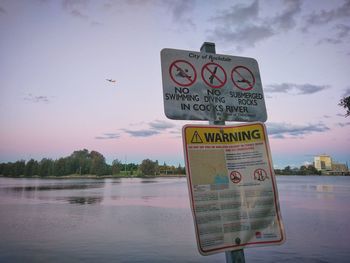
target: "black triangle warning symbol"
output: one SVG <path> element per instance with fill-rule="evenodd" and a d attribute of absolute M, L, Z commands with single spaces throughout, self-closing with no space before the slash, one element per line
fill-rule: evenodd
<path fill-rule="evenodd" d="M 191 143 L 203 143 L 203 142 L 200 136 L 197 131 L 195 131 L 191 140 Z"/>

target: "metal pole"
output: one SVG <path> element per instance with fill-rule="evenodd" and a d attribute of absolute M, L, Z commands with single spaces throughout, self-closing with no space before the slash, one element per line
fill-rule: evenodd
<path fill-rule="evenodd" d="M 125 154 L 125 175 L 127 175 L 127 157 Z"/>
<path fill-rule="evenodd" d="M 245 263 L 245 260 L 243 248 L 239 250 L 233 251 L 226 251 L 225 254 L 226 259 L 226 263 Z M 212 53 L 215 54 L 216 52 L 215 47 L 215 43 L 209 42 L 204 42 L 201 47 L 200 50 L 200 52 Z M 211 125 L 225 125 L 225 121 L 224 120 L 220 121 L 215 120 L 208 123 Z"/>
<path fill-rule="evenodd" d="M 201 47 L 200 50 L 200 52 L 212 53 L 215 54 L 216 52 L 215 47 L 215 43 L 209 42 L 204 42 Z M 219 120 L 215 120 L 213 121 L 209 121 L 209 124 L 212 125 L 225 125 L 225 121 L 224 120 L 220 121 Z"/>
<path fill-rule="evenodd" d="M 241 250 L 231 251 L 227 251 L 225 252 L 226 260 L 227 263 L 245 263 L 245 260 L 244 253 L 243 249 L 239 249 Z"/>

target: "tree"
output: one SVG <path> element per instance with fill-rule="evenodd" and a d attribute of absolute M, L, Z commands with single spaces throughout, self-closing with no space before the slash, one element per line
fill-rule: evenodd
<path fill-rule="evenodd" d="M 53 168 L 54 164 L 52 160 L 50 159 L 44 158 L 40 161 L 39 166 L 39 176 L 42 177 L 49 176 L 53 175 Z"/>
<path fill-rule="evenodd" d="M 13 163 L 9 162 L 7 163 L 3 163 L 2 166 L 1 170 L 2 170 L 1 174 L 5 176 L 10 176 L 12 175 L 13 177 L 14 173 L 14 167 Z"/>
<path fill-rule="evenodd" d="M 4 175 L 4 172 L 6 164 L 4 163 L 0 163 L 0 175 Z"/>
<path fill-rule="evenodd" d="M 144 159 L 146 160 L 143 160 L 139 167 L 141 173 L 145 176 L 155 176 L 156 172 L 158 168 L 158 162 L 154 162 L 149 159 Z"/>
<path fill-rule="evenodd" d="M 307 174 L 312 175 L 321 175 L 321 171 L 319 171 L 312 165 L 308 165 L 307 168 Z"/>
<path fill-rule="evenodd" d="M 291 167 L 290 166 L 286 166 L 282 171 L 283 174 L 287 175 L 291 175 L 292 173 Z"/>
<path fill-rule="evenodd" d="M 339 104 L 338 105 L 343 107 L 347 110 L 346 111 L 345 117 L 346 117 L 350 116 L 350 96 L 346 96 L 348 97 L 345 97 L 341 99 Z"/>
<path fill-rule="evenodd" d="M 131 175 L 134 173 L 132 172 L 138 170 L 138 165 L 133 163 L 128 163 L 126 166 L 126 170 L 131 173 L 129 174 Z"/>
<path fill-rule="evenodd" d="M 176 169 L 176 174 L 181 175 L 182 175 L 186 174 L 185 167 L 181 167 L 180 163 Z"/>
<path fill-rule="evenodd" d="M 33 159 L 31 159 L 26 163 L 24 175 L 27 177 L 31 177 L 35 175 L 38 175 L 39 173 L 39 165 L 37 161 Z"/>
<path fill-rule="evenodd" d="M 61 158 L 55 161 L 54 170 L 54 175 L 57 176 L 62 176 L 68 174 L 66 170 L 66 158 Z"/>
<path fill-rule="evenodd" d="M 71 173 L 83 174 L 87 174 L 90 172 L 91 164 L 91 157 L 88 150 L 86 149 L 82 149 L 84 150 L 74 151 L 68 158 L 70 159 L 71 167 Z"/>
<path fill-rule="evenodd" d="M 112 172 L 111 170 L 112 175 L 116 175 L 119 174 L 122 169 L 123 165 L 118 159 L 114 159 L 116 160 L 113 160 L 112 165 Z"/>
<path fill-rule="evenodd" d="M 25 174 L 25 161 L 23 160 L 19 160 L 21 161 L 16 161 L 14 164 L 14 175 L 16 176 L 20 176 Z"/>
<path fill-rule="evenodd" d="M 90 154 L 91 162 L 90 173 L 98 175 L 98 176 L 106 174 L 107 167 L 106 166 L 105 159 L 103 155 L 96 151 L 91 151 Z"/>

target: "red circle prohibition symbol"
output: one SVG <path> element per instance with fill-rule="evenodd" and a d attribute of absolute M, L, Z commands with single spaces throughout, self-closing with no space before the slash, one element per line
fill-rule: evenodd
<path fill-rule="evenodd" d="M 203 80 L 209 87 L 214 88 L 220 88 L 224 86 L 227 80 L 227 76 L 225 71 L 223 67 L 216 63 L 211 62 L 206 64 L 202 67 L 201 74 Z M 209 71 L 209 75 L 208 80 L 205 76 L 206 72 L 207 74 Z M 218 71 L 218 69 L 220 73 L 221 72 L 219 77 Z M 213 66 L 215 67 L 210 67 L 208 66 Z M 218 83 L 219 84 L 214 84 L 214 83 Z"/>
<path fill-rule="evenodd" d="M 232 182 L 236 184 L 240 182 L 242 177 L 242 175 L 237 171 L 232 171 L 230 175 L 230 178 Z"/>
<path fill-rule="evenodd" d="M 255 78 L 251 70 L 248 68 L 244 66 L 237 66 L 232 70 L 231 74 L 231 78 L 235 86 L 239 89 L 244 91 L 248 91 L 252 89 L 254 87 L 255 83 Z"/>
<path fill-rule="evenodd" d="M 185 87 L 191 86 L 196 80 L 197 76 L 196 71 L 193 65 L 187 61 L 185 60 L 176 60 L 170 65 L 169 70 L 169 74 L 171 78 L 177 85 Z M 181 78 L 182 82 L 178 80 L 176 80 Z M 192 73 L 189 72 L 191 69 Z"/>
<path fill-rule="evenodd" d="M 258 170 L 257 168 L 254 172 L 254 180 L 263 181 L 268 178 L 268 176 L 265 170 L 260 168 Z"/>

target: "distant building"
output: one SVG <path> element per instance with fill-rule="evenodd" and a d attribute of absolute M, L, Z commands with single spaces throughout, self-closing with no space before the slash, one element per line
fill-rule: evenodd
<path fill-rule="evenodd" d="M 328 175 L 349 175 L 349 171 L 347 165 L 333 162 L 331 157 L 328 155 L 320 155 L 314 157 L 314 167 L 323 174 Z"/>
<path fill-rule="evenodd" d="M 332 172 L 331 170 L 330 174 L 335 175 L 348 175 L 349 173 L 349 171 L 347 165 L 338 163 L 332 163 Z"/>
<path fill-rule="evenodd" d="M 332 169 L 332 160 L 330 156 L 326 155 L 319 155 L 314 157 L 314 164 L 315 168 L 319 171 L 325 172 L 326 171 L 331 171 Z"/>

